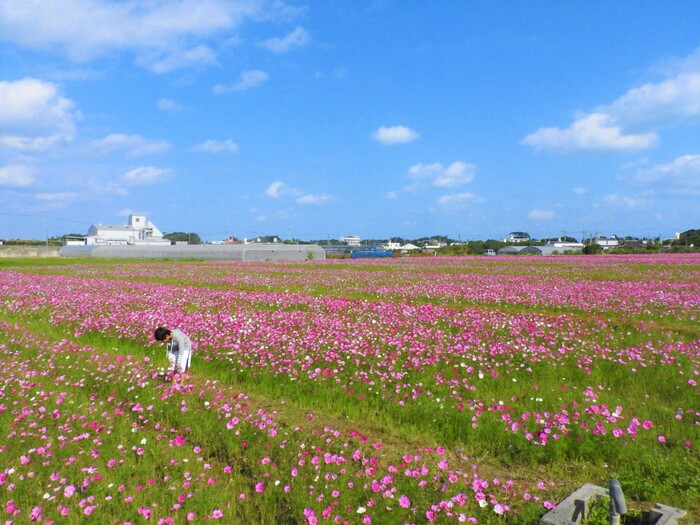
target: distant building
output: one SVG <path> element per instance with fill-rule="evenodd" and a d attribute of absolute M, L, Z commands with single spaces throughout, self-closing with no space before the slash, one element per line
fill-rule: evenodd
<path fill-rule="evenodd" d="M 391 251 L 396 250 L 400 250 L 401 248 L 401 243 L 391 241 L 383 245 L 383 249 Z"/>
<path fill-rule="evenodd" d="M 553 245 L 535 246 L 514 246 L 510 245 L 499 249 L 496 253 L 499 255 L 544 255 L 546 256 L 558 254 L 562 254 L 566 251 L 573 251 L 576 249 L 572 248 L 558 247 Z"/>
<path fill-rule="evenodd" d="M 447 243 L 438 240 L 432 239 L 431 240 L 425 243 L 424 245 L 424 249 L 429 250 L 436 250 L 441 248 L 447 246 Z"/>
<path fill-rule="evenodd" d="M 560 249 L 561 250 L 566 250 L 579 251 L 584 249 L 584 245 L 573 238 L 569 237 L 563 237 L 559 238 L 547 239 L 545 245 Z"/>
<path fill-rule="evenodd" d="M 230 236 L 228 237 L 222 241 L 218 241 L 216 244 L 234 245 L 243 244 L 243 241 L 237 239 L 233 237 Z"/>
<path fill-rule="evenodd" d="M 503 242 L 517 243 L 530 241 L 530 237 L 528 233 L 524 232 L 510 232 L 508 237 L 503 240 Z"/>
<path fill-rule="evenodd" d="M 65 238 L 63 244 L 68 245 L 170 245 L 171 241 L 163 238 L 162 232 L 143 215 L 129 215 L 129 224 L 123 225 L 107 225 L 99 223 L 91 225 L 85 238 L 81 238 L 75 237 Z"/>
<path fill-rule="evenodd" d="M 594 244 L 598 244 L 605 250 L 618 247 L 620 244 L 620 239 L 614 235 L 609 238 L 602 236 L 593 237 L 592 242 Z"/>
<path fill-rule="evenodd" d="M 340 237 L 339 240 L 340 242 L 349 246 L 359 246 L 361 245 L 361 241 L 359 237 L 359 236 L 354 235 L 352 236 L 348 236 Z"/>

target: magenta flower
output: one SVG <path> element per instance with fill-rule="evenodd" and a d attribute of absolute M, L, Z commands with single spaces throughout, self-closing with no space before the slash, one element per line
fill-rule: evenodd
<path fill-rule="evenodd" d="M 42 510 L 40 506 L 35 506 L 31 511 L 29 517 L 31 521 L 40 521 L 42 518 Z"/>

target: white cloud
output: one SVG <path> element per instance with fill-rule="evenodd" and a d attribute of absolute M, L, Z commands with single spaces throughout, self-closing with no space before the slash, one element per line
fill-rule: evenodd
<path fill-rule="evenodd" d="M 34 195 L 37 200 L 46 201 L 46 202 L 63 203 L 67 201 L 73 200 L 79 197 L 79 194 L 75 192 L 41 192 Z"/>
<path fill-rule="evenodd" d="M 470 201 L 473 202 L 477 202 L 481 200 L 476 194 L 469 192 L 457 193 L 459 194 L 444 195 L 438 198 L 437 203 L 440 205 L 451 205 Z"/>
<path fill-rule="evenodd" d="M 0 81 L 0 145 L 19 150 L 30 151 L 45 149 L 59 142 L 72 140 L 76 127 L 75 123 L 81 116 L 74 108 L 74 103 L 60 94 L 56 84 L 32 78 L 26 78 L 15 82 Z"/>
<path fill-rule="evenodd" d="M 630 208 L 635 208 L 647 205 L 648 203 L 648 199 L 633 198 L 619 195 L 620 194 L 609 194 L 603 199 L 606 204 L 619 207 Z"/>
<path fill-rule="evenodd" d="M 219 84 L 214 86 L 213 91 L 216 94 L 223 94 L 235 91 L 243 91 L 257 87 L 265 83 L 269 78 L 269 74 L 261 70 L 248 70 L 242 72 L 239 77 L 239 81 L 231 85 L 223 85 Z"/>
<path fill-rule="evenodd" d="M 219 65 L 214 53 L 207 45 L 199 45 L 191 49 L 174 51 L 155 60 L 149 59 L 148 57 L 139 59 L 137 63 L 145 68 L 150 69 L 153 73 L 158 74 L 168 73 L 180 69 L 195 66 L 199 67 L 213 65 Z"/>
<path fill-rule="evenodd" d="M 158 108 L 163 111 L 174 112 L 172 113 L 183 111 L 186 107 L 170 99 L 166 98 L 159 98 L 156 104 Z"/>
<path fill-rule="evenodd" d="M 473 181 L 475 176 L 476 166 L 460 161 L 456 161 L 446 167 L 439 162 L 427 165 L 421 164 L 416 164 L 409 169 L 409 177 L 413 180 L 428 180 L 433 186 L 440 187 L 455 187 L 467 184 Z"/>
<path fill-rule="evenodd" d="M 572 150 L 635 150 L 648 148 L 657 144 L 657 137 L 655 133 L 633 134 L 624 135 L 622 129 L 611 116 L 603 113 L 594 113 L 584 116 L 575 121 L 567 128 L 563 129 L 555 127 L 541 128 L 523 139 L 522 143 L 533 147 L 538 150 L 545 149 Z"/>
<path fill-rule="evenodd" d="M 152 184 L 166 180 L 171 177 L 172 173 L 170 169 L 163 169 L 149 166 L 147 167 L 140 167 L 129 171 L 122 176 L 124 182 L 135 185 L 143 185 Z"/>
<path fill-rule="evenodd" d="M 393 200 L 398 199 L 399 195 L 398 196 L 398 192 L 394 191 L 390 191 L 389 193 L 388 191 L 386 198 L 390 200 Z"/>
<path fill-rule="evenodd" d="M 659 74 L 669 78 L 682 73 L 693 72 L 700 71 L 700 47 L 694 50 L 691 54 L 685 57 L 677 57 L 668 59 L 656 65 L 653 70 Z"/>
<path fill-rule="evenodd" d="M 388 127 L 380 126 L 372 135 L 375 140 L 384 144 L 389 145 L 407 143 L 418 139 L 420 136 L 417 132 L 407 127 L 400 125 Z"/>
<path fill-rule="evenodd" d="M 102 139 L 93 141 L 92 144 L 100 153 L 105 154 L 111 153 L 117 151 L 124 151 L 127 156 L 134 157 L 148 155 L 160 154 L 168 151 L 171 147 L 170 143 L 165 140 L 153 140 L 145 139 L 139 135 L 111 134 Z"/>
<path fill-rule="evenodd" d="M 546 220 L 555 218 L 556 215 L 554 211 L 548 210 L 535 209 L 530 211 L 527 215 L 528 218 L 536 220 Z"/>
<path fill-rule="evenodd" d="M 27 187 L 33 185 L 36 181 L 34 176 L 35 170 L 29 166 L 19 165 L 10 165 L 6 166 L 0 167 L 0 186 L 21 187 Z"/>
<path fill-rule="evenodd" d="M 308 205 L 321 204 L 333 200 L 332 195 L 320 194 L 304 193 L 300 190 L 290 186 L 281 181 L 275 181 L 268 186 L 264 193 L 269 197 L 275 199 L 282 197 L 290 197 L 294 198 L 296 203 L 302 205 Z"/>
<path fill-rule="evenodd" d="M 308 194 L 300 196 L 296 199 L 296 203 L 304 205 L 311 205 L 322 204 L 328 202 L 332 200 L 332 196 L 324 194 Z"/>
<path fill-rule="evenodd" d="M 584 188 L 582 187 L 576 187 L 572 189 L 572 191 L 575 195 L 582 196 L 586 194 L 587 192 L 588 191 Z"/>
<path fill-rule="evenodd" d="M 310 36 L 302 27 L 298 26 L 291 32 L 282 38 L 275 37 L 267 40 L 261 43 L 261 46 L 275 53 L 284 53 L 296 48 L 305 46 L 310 40 Z"/>
<path fill-rule="evenodd" d="M 207 153 L 224 153 L 235 154 L 238 149 L 238 145 L 230 139 L 225 141 L 208 140 L 198 145 L 193 148 L 195 151 L 199 151 Z"/>
<path fill-rule="evenodd" d="M 649 82 L 629 90 L 610 104 L 602 104 L 578 118 L 567 128 L 551 127 L 541 128 L 523 139 L 522 143 L 541 149 L 580 150 L 629 150 L 650 148 L 658 143 L 657 132 L 660 128 L 688 123 L 700 117 L 700 48 L 686 58 L 667 63 L 663 69 L 668 78 L 658 82 Z"/>
<path fill-rule="evenodd" d="M 460 186 L 472 182 L 474 179 L 476 169 L 475 165 L 465 163 L 465 162 L 458 161 L 453 163 L 445 169 L 445 171 L 436 178 L 433 183 L 435 186 L 442 187 L 451 187 Z"/>
<path fill-rule="evenodd" d="M 289 192 L 288 186 L 284 183 L 280 181 L 277 181 L 270 184 L 266 190 L 265 195 L 272 198 L 277 198 Z"/>
<path fill-rule="evenodd" d="M 674 77 L 658 83 L 648 83 L 636 88 L 631 89 L 621 97 L 608 106 L 604 106 L 602 110 L 627 125 L 645 125 L 664 126 L 673 125 L 683 122 L 690 118 L 700 117 L 700 72 L 690 73 L 681 73 Z"/>
<path fill-rule="evenodd" d="M 633 177 L 636 182 L 649 183 L 660 181 L 667 182 L 675 182 L 685 185 L 700 186 L 700 155 L 689 155 L 679 157 L 668 163 L 655 165 L 645 169 L 639 170 Z"/>
<path fill-rule="evenodd" d="M 84 62 L 108 55 L 116 51 L 125 51 L 134 54 L 138 63 L 159 72 L 194 63 L 197 57 L 211 63 L 211 55 L 197 42 L 207 38 L 226 39 L 247 20 L 259 20 L 265 17 L 275 18 L 283 14 L 283 7 L 277 3 L 258 0 L 232 2 L 227 0 L 164 0 L 144 2 L 97 0 L 64 0 L 60 1 L 30 0 L 4 0 L 0 5 L 0 33 L 6 41 L 34 49 L 62 52 L 75 61 Z"/>

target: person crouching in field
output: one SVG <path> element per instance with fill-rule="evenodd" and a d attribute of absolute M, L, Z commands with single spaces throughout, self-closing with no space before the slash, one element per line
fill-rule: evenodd
<path fill-rule="evenodd" d="M 192 346 L 190 338 L 179 329 L 170 330 L 161 326 L 155 330 L 154 335 L 155 340 L 160 341 L 165 341 L 167 344 L 168 376 L 172 377 L 174 383 L 184 385 L 190 366 L 192 351 Z"/>

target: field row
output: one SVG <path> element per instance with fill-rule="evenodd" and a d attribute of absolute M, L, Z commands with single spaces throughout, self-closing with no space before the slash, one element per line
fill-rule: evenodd
<path fill-rule="evenodd" d="M 698 259 L 622 260 L 606 257 L 580 272 L 593 277 L 576 279 L 574 268 L 521 261 L 490 264 L 491 274 L 476 271 L 477 258 L 400 261 L 374 266 L 320 262 L 297 264 L 84 264 L 7 268 L 0 272 L 0 310 L 7 322 L 2 328 L 3 378 L 0 421 L 11 430 L 0 454 L 0 491 L 11 495 L 5 513 L 75 523 L 86 513 L 104 513 L 123 523 L 149 519 L 167 524 L 203 518 L 229 520 L 253 515 L 258 523 L 458 523 L 531 523 L 560 497 L 583 482 L 604 483 L 617 476 L 631 501 L 665 503 L 692 509 L 700 497 L 700 404 L 700 336 L 695 321 L 700 310 Z M 182 328 L 195 341 L 192 387 L 180 391 L 161 381 L 165 351 L 151 339 L 157 325 Z"/>

